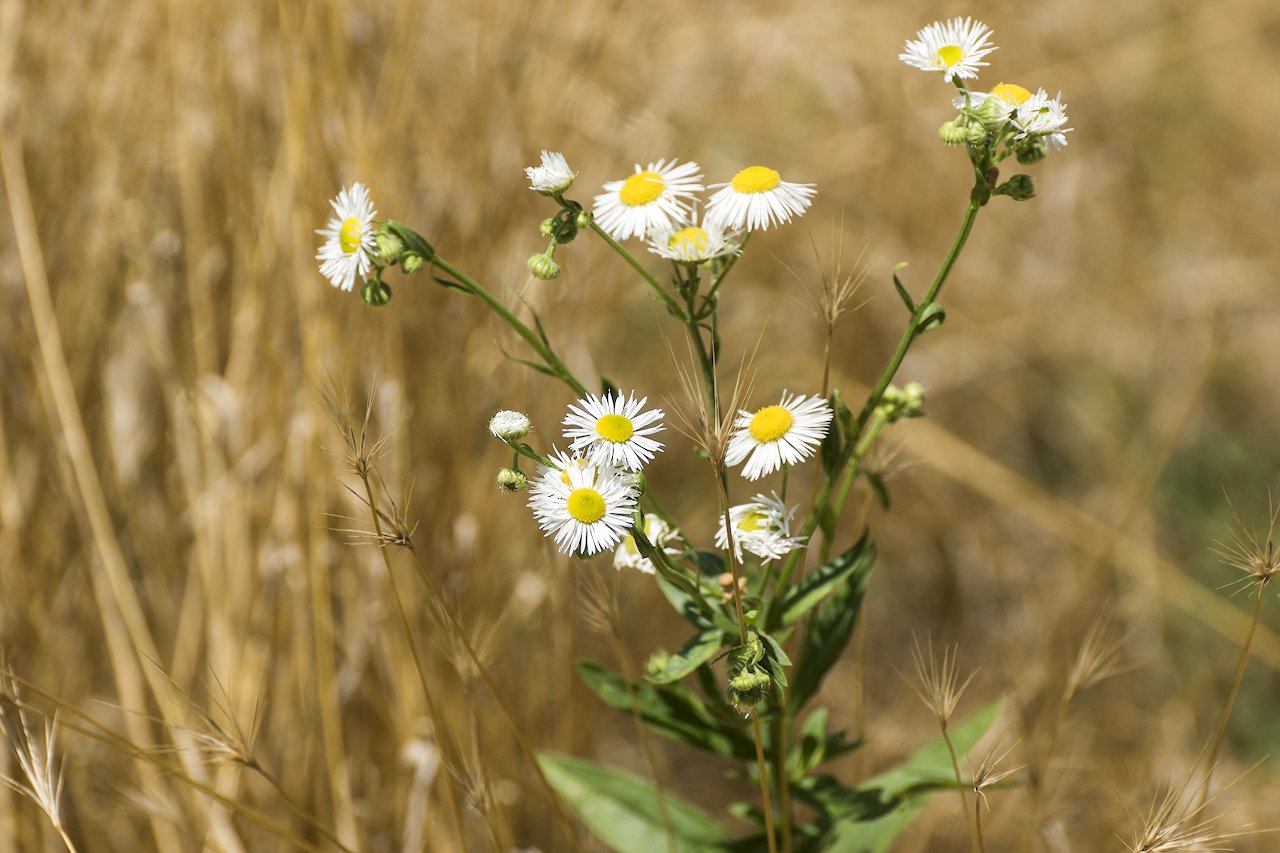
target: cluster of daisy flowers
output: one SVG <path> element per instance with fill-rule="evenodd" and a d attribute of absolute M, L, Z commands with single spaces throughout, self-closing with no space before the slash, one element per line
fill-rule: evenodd
<path fill-rule="evenodd" d="M 916 39 L 908 40 L 899 58 L 909 65 L 927 72 L 941 73 L 946 81 L 953 83 L 961 90 L 955 104 L 962 112 L 961 120 L 945 124 L 940 133 L 948 143 L 979 143 L 991 135 L 998 139 L 1006 135 L 1020 162 L 1032 162 L 1044 156 L 1044 151 L 1067 146 L 1066 133 L 1071 131 L 1061 93 L 1051 98 L 1043 87 L 1034 92 L 1015 84 L 1000 82 L 988 92 L 970 91 L 965 81 L 978 78 L 979 69 L 988 65 L 983 59 L 998 48 L 989 42 L 991 32 L 985 24 L 967 17 L 929 24 L 917 32 Z"/>
<path fill-rule="evenodd" d="M 539 456 L 522 441 L 532 429 L 526 414 L 501 410 L 490 420 L 489 431 L 518 452 L 539 459 L 539 470 L 531 482 L 516 468 L 505 468 L 499 473 L 498 486 L 509 491 L 529 490 L 529 505 L 540 527 L 562 552 L 587 557 L 615 548 L 614 566 L 654 574 L 652 560 L 641 553 L 633 533 L 637 527 L 654 547 L 670 554 L 678 554 L 679 531 L 660 515 L 639 512 L 643 469 L 664 446 L 654 436 L 664 429 L 662 409 L 646 409 L 647 399 L 632 392 L 589 395 L 570 404 L 563 422 L 563 438 L 569 442 L 569 453 L 554 451 L 549 458 Z M 739 411 L 724 459 L 731 465 L 743 464 L 742 475 L 752 481 L 812 456 L 827 434 L 833 414 L 825 399 L 783 392 L 779 402 L 753 412 Z M 733 547 L 740 561 L 745 550 L 766 564 L 804 545 L 804 538 L 791 536 L 790 525 L 797 509 L 788 507 L 776 496 L 757 495 L 751 502 L 729 508 L 727 525 L 723 523 L 715 539 L 721 548 Z"/>

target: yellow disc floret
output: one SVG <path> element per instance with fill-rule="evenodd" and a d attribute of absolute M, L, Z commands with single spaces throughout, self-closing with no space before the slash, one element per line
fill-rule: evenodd
<path fill-rule="evenodd" d="M 668 249 L 681 249 L 687 246 L 698 252 L 706 251 L 709 239 L 707 232 L 702 227 L 690 226 L 681 229 L 672 234 L 668 241 Z"/>
<path fill-rule="evenodd" d="M 566 502 L 566 509 L 571 516 L 578 521 L 585 524 L 592 524 L 603 518 L 606 512 L 606 503 L 600 494 L 592 489 L 583 487 L 576 490 L 569 495 Z"/>
<path fill-rule="evenodd" d="M 767 192 L 778 187 L 781 181 L 779 172 L 764 166 L 752 166 L 739 171 L 733 178 L 731 182 L 732 189 L 739 193 L 750 194 Z"/>
<path fill-rule="evenodd" d="M 661 175 L 652 171 L 642 171 L 627 178 L 619 193 L 619 199 L 625 206 L 641 206 L 651 203 L 660 197 L 665 189 L 665 182 Z"/>
<path fill-rule="evenodd" d="M 342 222 L 339 230 L 338 239 L 339 245 L 343 253 L 350 254 L 356 251 L 362 245 L 362 226 L 360 220 L 356 217 L 349 217 Z"/>
<path fill-rule="evenodd" d="M 764 443 L 774 442 L 786 435 L 793 423 L 793 416 L 788 409 L 780 405 L 772 405 L 761 409 L 752 418 L 749 425 L 749 431 L 751 435 L 757 442 Z"/>
<path fill-rule="evenodd" d="M 614 414 L 608 414 L 599 418 L 596 423 L 596 430 L 599 436 L 607 441 L 614 443 L 623 443 L 630 439 L 634 431 L 634 427 L 629 419 L 622 415 Z"/>
<path fill-rule="evenodd" d="M 996 97 L 1009 104 L 1020 105 L 1026 102 L 1033 95 L 1030 91 L 1016 84 L 1012 84 L 1001 82 L 991 89 L 991 95 Z"/>
<path fill-rule="evenodd" d="M 761 512 L 755 511 L 751 511 L 744 515 L 736 525 L 738 529 L 744 532 L 753 532 L 767 527 L 767 516 Z"/>
<path fill-rule="evenodd" d="M 964 58 L 963 50 L 960 46 L 952 45 L 947 45 L 940 48 L 937 52 L 938 59 L 945 67 L 950 68 L 954 66 Z"/>

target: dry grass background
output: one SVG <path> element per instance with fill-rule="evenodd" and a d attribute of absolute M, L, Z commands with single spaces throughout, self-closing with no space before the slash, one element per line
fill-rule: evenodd
<path fill-rule="evenodd" d="M 1108 605 L 1130 669 L 1073 703 L 1050 768 L 1045 850 L 1117 850 L 1157 785 L 1180 779 L 1210 735 L 1244 627 L 1210 546 L 1228 533 L 1227 490 L 1246 519 L 1262 519 L 1280 460 L 1279 258 L 1271 201 L 1280 191 L 1273 117 L 1280 112 L 1280 8 L 1257 0 L 920 6 L 829 2 L 391 2 L 379 4 L 241 0 L 0 1 L 0 109 L 5 198 L 0 210 L 0 647 L 14 673 L 62 703 L 63 820 L 80 850 L 289 850 L 298 844 L 194 790 L 198 781 L 328 850 L 305 811 L 357 850 L 462 849 L 446 792 L 458 790 L 468 848 L 568 845 L 498 706 L 437 619 L 407 554 L 393 556 L 439 719 L 432 725 L 377 548 L 336 529 L 368 527 L 342 484 L 341 441 L 320 405 L 320 390 L 336 383 L 358 411 L 374 388 L 373 431 L 389 437 L 380 472 L 416 523 L 419 548 L 533 745 L 641 768 L 629 723 L 577 685 L 572 657 L 612 655 L 584 624 L 578 578 L 592 569 L 554 555 L 521 505 L 490 486 L 502 456 L 483 428 L 496 408 L 526 409 L 549 437 L 567 399 L 565 389 L 504 362 L 494 341 L 519 349 L 479 306 L 421 281 L 399 283 L 389 307 L 375 311 L 324 283 L 312 260 L 330 196 L 356 178 L 371 186 L 380 211 L 420 228 L 444 254 L 511 302 L 535 305 L 572 368 L 659 396 L 678 394 L 661 336 L 679 332 L 597 240 L 567 246 L 560 280 L 534 283 L 523 268 L 548 205 L 527 190 L 521 170 L 544 148 L 564 151 L 580 174 L 578 199 L 642 160 L 696 158 L 714 181 L 753 161 L 818 184 L 817 205 L 800 224 L 755 238 L 724 302 L 729 357 L 760 341 L 759 398 L 818 384 L 817 333 L 786 260 L 813 271 L 865 251 L 870 302 L 841 328 L 834 375 L 848 395 L 875 374 L 904 320 L 887 278 L 895 262 L 922 288 L 958 223 L 969 181 L 962 154 L 939 145 L 934 129 L 949 116 L 944 86 L 895 60 L 903 40 L 932 18 L 971 13 L 993 26 L 1000 49 L 985 77 L 1062 90 L 1075 128 L 1069 148 L 1036 168 L 1040 198 L 987 207 L 945 296 L 950 321 L 912 354 L 901 376 L 927 385 L 931 418 L 901 428 L 893 513 L 872 513 L 882 556 L 868 602 L 866 708 L 850 669 L 836 671 L 821 697 L 847 725 L 864 716 L 870 745 L 839 771 L 848 779 L 886 766 L 932 736 L 929 718 L 899 677 L 912 631 L 959 644 L 963 665 L 982 668 L 961 711 L 1007 691 L 1032 723 L 1051 702 L 1095 612 Z M 1229 781 L 1277 749 L 1280 638 L 1261 636 L 1217 778 Z M 684 636 L 647 579 L 623 576 L 622 629 L 636 660 Z M 673 448 L 651 480 L 694 536 L 711 536 L 706 473 Z M 662 781 L 711 808 L 752 792 L 679 747 L 657 744 Z M 1263 761 L 1217 801 L 1235 823 L 1280 827 L 1275 761 Z M 28 800 L 0 789 L 0 848 L 61 849 L 47 819 Z M 950 797 L 937 800 L 900 844 L 902 850 L 960 851 L 964 832 Z M 990 850 L 1019 850 L 1026 795 L 1016 790 L 991 795 Z M 209 748 L 210 718 L 222 732 L 252 731 L 252 770 Z M 108 725 L 164 767 L 80 732 L 76 710 Z M 1278 850 L 1274 834 L 1238 840 L 1238 850 Z M 441 741 L 452 758 L 433 775 Z"/>

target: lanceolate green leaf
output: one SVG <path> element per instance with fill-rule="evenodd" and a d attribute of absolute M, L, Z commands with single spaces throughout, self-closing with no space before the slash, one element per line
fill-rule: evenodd
<path fill-rule="evenodd" d="M 651 781 L 589 761 L 561 755 L 544 753 L 538 757 L 538 762 L 549 783 L 561 794 L 595 835 L 619 853 L 662 853 L 672 847 L 680 853 L 706 853 L 723 849 L 729 838 L 724 829 L 702 809 L 669 792 L 658 792 Z"/>
<path fill-rule="evenodd" d="M 792 676 L 792 686 L 789 698 L 792 713 L 798 712 L 817 691 L 827 673 L 843 653 L 859 617 L 861 606 L 876 556 L 875 544 L 865 535 L 859 543 L 861 547 L 851 565 L 850 571 L 842 576 L 833 594 L 816 608 L 813 618 L 805 630 L 803 642 Z"/>
<path fill-rule="evenodd" d="M 665 684 L 677 681 L 692 672 L 699 666 L 710 659 L 722 648 L 730 638 L 721 630 L 716 627 L 703 631 L 690 638 L 678 652 L 670 655 L 662 671 L 648 676 L 649 681 L 656 684 Z"/>
<path fill-rule="evenodd" d="M 835 590 L 844 579 L 857 570 L 868 553 L 874 558 L 874 550 L 868 533 L 864 533 L 860 540 L 844 552 L 817 570 L 805 576 L 794 586 L 785 592 L 775 604 L 769 621 L 771 628 L 791 626 L 801 618 L 820 601 Z"/>
<path fill-rule="evenodd" d="M 594 662 L 581 660 L 576 663 L 584 682 L 607 704 L 626 713 L 632 713 L 633 703 L 641 719 L 658 733 L 725 758 L 747 761 L 755 761 L 754 742 L 738 720 L 719 717 L 693 691 L 679 685 L 633 684 L 631 692 L 623 677 Z"/>

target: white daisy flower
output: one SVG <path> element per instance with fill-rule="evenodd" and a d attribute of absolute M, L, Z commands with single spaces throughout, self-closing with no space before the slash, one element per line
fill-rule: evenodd
<path fill-rule="evenodd" d="M 980 59 L 998 48 L 986 44 L 991 32 L 983 23 L 967 18 L 954 18 L 948 22 L 935 22 L 918 31 L 917 38 L 906 42 L 903 53 L 898 56 L 901 61 L 925 71 L 942 71 L 947 82 L 957 78 L 977 78 L 979 68 L 988 64 Z"/>
<path fill-rule="evenodd" d="M 519 412 L 508 410 L 503 410 L 496 413 L 489 422 L 489 430 L 493 436 L 504 441 L 515 441 L 527 436 L 531 429 L 531 422 L 527 415 Z"/>
<path fill-rule="evenodd" d="M 637 399 L 633 391 L 630 396 L 607 392 L 600 397 L 590 395 L 569 406 L 569 411 L 563 422 L 567 428 L 563 436 L 571 442 L 571 450 L 587 457 L 596 464 L 609 465 L 636 472 L 650 461 L 663 444 L 649 437 L 663 429 L 661 408 L 643 412 L 647 397 Z"/>
<path fill-rule="evenodd" d="M 557 548 L 564 553 L 589 556 L 616 546 L 629 529 L 638 500 L 638 492 L 619 469 L 606 466 L 598 466 L 579 458 L 569 459 L 561 455 L 554 461 L 563 467 L 543 467 L 536 481 L 530 489 L 529 505 L 544 534 L 554 537 Z"/>
<path fill-rule="evenodd" d="M 654 233 L 649 242 L 651 252 L 669 260 L 685 263 L 700 263 L 722 256 L 736 254 L 741 250 L 737 232 L 728 233 L 718 224 L 704 221 L 701 226 L 693 223 L 674 229 L 665 229 Z"/>
<path fill-rule="evenodd" d="M 1015 135 L 1015 139 L 1031 138 L 1043 140 L 1049 148 L 1062 148 L 1068 145 L 1065 134 L 1074 129 L 1065 127 L 1068 120 L 1065 110 L 1065 105 L 1061 101 L 1061 93 L 1055 98 L 1049 98 L 1044 89 L 1039 89 L 1036 93 L 1021 104 L 1011 118 L 1011 122 L 1020 132 Z"/>
<path fill-rule="evenodd" d="M 738 561 L 742 562 L 744 550 L 760 558 L 763 565 L 782 557 L 805 544 L 805 537 L 790 537 L 790 524 L 796 512 L 796 507 L 788 508 L 775 494 L 771 497 L 759 494 L 749 503 L 729 508 L 729 523 L 732 527 L 733 543 Z M 717 547 L 728 549 L 729 545 L 729 532 L 723 519 L 716 534 Z"/>
<path fill-rule="evenodd" d="M 569 189 L 577 175 L 569 167 L 563 153 L 543 150 L 541 154 L 541 161 L 539 165 L 524 168 L 530 183 L 531 189 L 544 195 L 553 195 L 563 193 Z"/>
<path fill-rule="evenodd" d="M 956 97 L 953 102 L 957 109 L 969 108 L 975 110 L 981 109 L 990 99 L 996 108 L 996 117 L 1006 121 L 1018 108 L 1032 97 L 1032 92 L 1018 85 L 1000 82 L 989 93 L 971 92 Z"/>
<path fill-rule="evenodd" d="M 785 464 L 794 464 L 808 457 L 825 439 L 833 412 L 824 398 L 794 395 L 789 399 L 785 390 L 779 404 L 764 407 L 754 413 L 739 411 L 726 453 L 726 464 L 735 465 L 747 459 L 741 476 L 754 480 L 778 470 Z"/>
<path fill-rule="evenodd" d="M 655 574 L 655 569 L 651 560 L 641 555 L 632 534 L 628 533 L 623 536 L 615 553 L 614 564 L 615 569 L 631 568 L 647 574 Z M 679 536 L 679 532 L 658 515 L 646 513 L 644 517 L 643 534 L 656 547 L 671 555 L 680 554 L 679 549 L 665 547 Z"/>
<path fill-rule="evenodd" d="M 326 239 L 315 258 L 320 262 L 320 272 L 335 286 L 347 291 L 353 290 L 358 277 L 361 281 L 369 274 L 376 251 L 375 230 L 372 226 L 376 215 L 368 190 L 363 184 L 356 182 L 349 188 L 344 188 L 335 199 L 330 202 L 335 214 L 326 228 L 315 231 Z"/>
<path fill-rule="evenodd" d="M 615 240 L 624 240 L 634 236 L 642 239 L 650 232 L 671 228 L 674 222 L 689 218 L 690 200 L 704 187 L 699 183 L 703 177 L 697 163 L 691 161 L 680 166 L 675 159 L 649 164 L 644 170 L 636 163 L 634 174 L 625 179 L 604 184 L 604 193 L 595 196 L 593 211 L 596 223 Z"/>
<path fill-rule="evenodd" d="M 747 231 L 766 230 L 772 225 L 788 222 L 792 216 L 801 216 L 810 205 L 815 192 L 813 184 L 800 184 L 783 181 L 777 170 L 764 166 L 750 166 L 738 172 L 729 183 L 711 185 L 711 189 L 719 189 L 708 200 L 704 222 L 727 230 L 737 230 L 745 227 Z"/>

